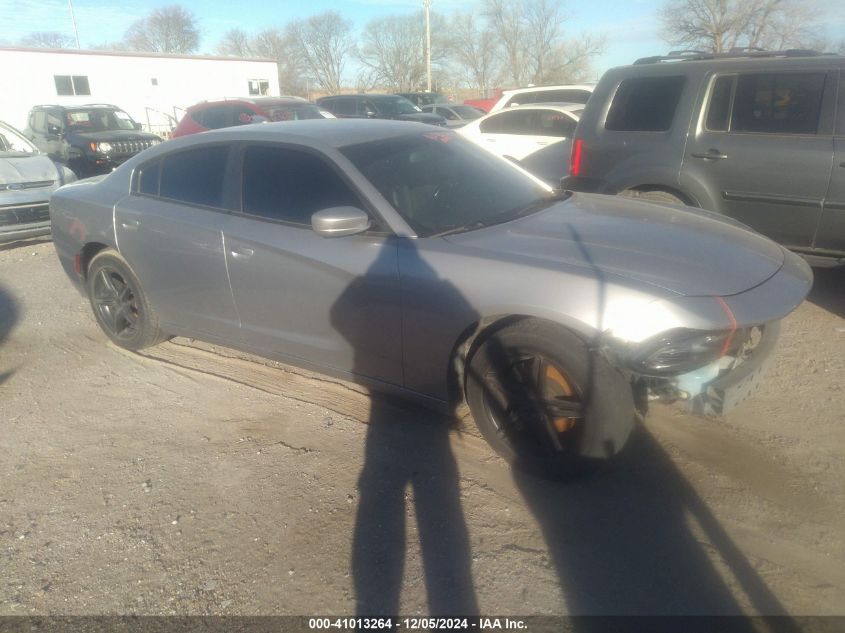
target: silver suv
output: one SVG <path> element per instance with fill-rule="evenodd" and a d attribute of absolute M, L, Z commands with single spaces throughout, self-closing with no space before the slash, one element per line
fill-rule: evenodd
<path fill-rule="evenodd" d="M 600 80 L 580 119 L 573 142 L 570 176 L 563 181 L 567 189 L 619 195 L 699 207 L 730 216 L 794 250 L 804 254 L 815 264 L 845 263 L 845 57 L 795 50 L 779 52 L 735 52 L 723 55 L 685 54 L 641 59 L 630 66 L 611 69 Z"/>

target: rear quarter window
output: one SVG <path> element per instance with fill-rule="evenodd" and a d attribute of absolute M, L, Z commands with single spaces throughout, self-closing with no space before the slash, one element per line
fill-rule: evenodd
<path fill-rule="evenodd" d="M 626 79 L 619 84 L 610 107 L 605 123 L 605 129 L 613 131 L 646 131 L 653 132 L 666 131 L 670 129 L 685 83 L 685 76 L 669 76 L 665 77 L 642 77 Z"/>

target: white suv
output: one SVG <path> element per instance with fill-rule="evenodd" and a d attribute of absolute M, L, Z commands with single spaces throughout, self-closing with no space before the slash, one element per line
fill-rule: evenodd
<path fill-rule="evenodd" d="M 577 85 L 561 85 L 529 87 L 503 91 L 501 98 L 491 108 L 490 113 L 514 106 L 538 103 L 572 103 L 585 104 L 596 86 L 592 84 L 579 84 Z"/>

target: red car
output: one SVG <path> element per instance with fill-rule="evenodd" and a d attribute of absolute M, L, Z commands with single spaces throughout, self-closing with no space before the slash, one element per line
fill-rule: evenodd
<path fill-rule="evenodd" d="M 248 98 L 226 99 L 202 102 L 188 108 L 185 115 L 172 133 L 172 137 L 184 136 L 209 130 L 260 122 L 328 118 L 336 118 L 330 112 L 299 97 L 260 97 L 258 98 Z"/>

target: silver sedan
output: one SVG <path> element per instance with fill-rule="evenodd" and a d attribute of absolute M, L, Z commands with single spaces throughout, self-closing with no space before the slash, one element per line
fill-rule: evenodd
<path fill-rule="evenodd" d="M 637 416 L 651 399 L 676 400 L 695 413 L 719 415 L 754 391 L 775 346 L 779 321 L 801 303 L 811 286 L 811 269 L 797 256 L 735 222 L 693 209 L 556 191 L 507 160 L 489 154 L 451 132 L 408 122 L 328 120 L 241 127 L 185 137 L 142 152 L 107 176 L 63 187 L 51 199 L 54 244 L 66 273 L 89 298 L 97 321 L 113 343 L 136 350 L 178 335 L 208 340 L 359 382 L 447 410 L 465 399 L 481 431 L 497 451 L 513 462 L 549 475 L 565 475 L 611 458 L 623 448 Z"/>

